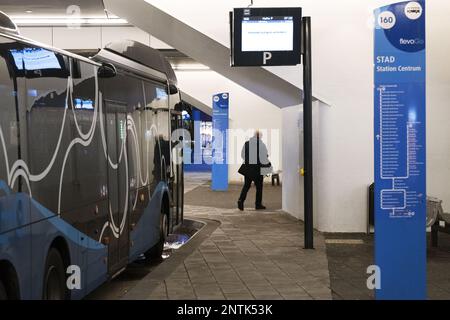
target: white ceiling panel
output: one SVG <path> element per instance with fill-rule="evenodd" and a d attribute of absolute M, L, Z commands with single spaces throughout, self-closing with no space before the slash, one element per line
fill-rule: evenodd
<path fill-rule="evenodd" d="M 0 4 L 0 10 L 11 16 L 17 16 L 33 18 L 42 17 L 62 17 L 68 15 L 78 14 L 83 17 L 100 17 L 105 18 L 106 16 L 102 0 L 21 0 L 2 0 Z"/>

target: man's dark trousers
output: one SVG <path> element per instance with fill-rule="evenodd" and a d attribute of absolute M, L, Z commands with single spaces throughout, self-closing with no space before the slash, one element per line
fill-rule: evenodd
<path fill-rule="evenodd" d="M 253 178 L 246 176 L 245 177 L 245 181 L 239 200 L 243 203 L 245 202 L 247 195 L 248 192 L 251 187 L 252 182 L 254 182 L 256 189 L 256 199 L 255 206 L 259 206 L 262 205 L 263 189 L 263 185 L 264 177 L 260 174 L 257 178 Z"/>

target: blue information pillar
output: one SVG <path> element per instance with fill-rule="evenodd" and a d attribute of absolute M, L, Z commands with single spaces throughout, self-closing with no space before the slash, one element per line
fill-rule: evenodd
<path fill-rule="evenodd" d="M 227 137 L 229 125 L 229 93 L 222 93 L 213 96 L 213 153 L 212 176 L 212 190 L 217 191 L 228 191 L 228 166 L 227 159 L 228 137 Z"/>
<path fill-rule="evenodd" d="M 426 87 L 425 0 L 404 2 L 390 5 L 376 10 L 375 49 L 375 86 L 374 90 L 375 120 L 374 134 L 375 154 L 375 263 L 380 268 L 381 286 L 376 292 L 376 299 L 426 299 L 426 147 Z"/>

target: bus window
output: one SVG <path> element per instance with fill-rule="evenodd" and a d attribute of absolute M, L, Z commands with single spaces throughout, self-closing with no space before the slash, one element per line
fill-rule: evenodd
<path fill-rule="evenodd" d="M 170 121 L 169 117 L 168 100 L 167 87 L 162 85 L 150 82 L 145 82 L 144 87 L 146 99 L 146 109 L 152 110 L 152 114 L 151 121 L 152 121 L 151 128 L 153 128 L 151 137 L 153 141 L 152 145 L 154 152 L 153 163 L 151 168 L 155 179 L 155 184 L 162 180 L 166 181 L 168 176 L 167 173 L 167 169 L 170 168 L 170 145 L 169 138 L 170 134 L 169 129 Z"/>
<path fill-rule="evenodd" d="M 71 141 L 70 114 L 67 107 L 69 79 L 68 66 L 68 58 L 56 53 L 50 53 L 48 59 L 42 62 L 23 64 L 27 94 L 26 104 L 27 114 L 27 147 L 29 154 L 29 166 L 30 172 L 33 177 L 31 184 L 34 199 L 54 213 L 58 212 L 59 189 L 62 165 L 66 151 Z M 44 53 L 38 48 L 26 48 L 35 54 L 37 59 Z M 16 53 L 16 60 L 21 53 Z M 17 63 L 16 68 L 21 64 Z M 26 49 L 23 53 L 25 55 Z"/>
<path fill-rule="evenodd" d="M 142 81 L 132 77 L 127 77 L 126 81 L 128 82 L 126 95 L 128 102 L 128 109 L 129 113 L 127 122 L 128 130 L 128 138 L 127 140 L 129 160 L 129 169 L 130 185 L 131 189 L 138 189 L 148 185 L 149 177 L 148 171 L 144 165 L 140 153 L 142 152 L 143 142 L 141 131 L 143 124 L 141 121 L 141 115 L 144 110 L 144 98 L 142 85 Z"/>
<path fill-rule="evenodd" d="M 73 87 L 72 100 L 73 106 L 75 111 L 93 111 L 96 104 L 96 78 L 95 78 L 97 67 L 93 65 L 80 61 L 76 60 L 72 60 L 72 71 Z M 90 115 L 89 119 L 92 124 L 93 112 L 87 112 L 81 113 L 80 114 L 86 115 Z M 89 127 L 85 129 L 88 131 Z"/>
<path fill-rule="evenodd" d="M 17 120 L 16 103 L 17 92 L 15 88 L 17 85 L 17 80 L 8 61 L 11 49 L 17 49 L 17 45 L 14 41 L 5 39 L 0 37 L 0 124 L 0 189 L 4 190 L 0 193 L 0 197 L 9 189 L 8 184 L 8 173 L 12 166 L 19 159 L 19 145 L 18 132 L 19 128 Z M 13 187 L 17 192 L 17 181 Z"/>
<path fill-rule="evenodd" d="M 167 91 L 167 87 L 159 84 L 154 84 L 147 81 L 144 86 L 145 90 L 146 98 L 146 103 L 149 108 L 153 109 L 156 115 L 153 120 L 153 124 L 158 128 L 158 132 L 159 136 L 165 140 L 169 140 L 170 130 L 169 131 L 170 120 L 168 112 L 169 102 Z"/>
<path fill-rule="evenodd" d="M 64 194 L 70 195 L 70 201 L 63 203 L 64 210 L 73 210 L 102 200 L 102 192 L 107 186 L 106 176 L 107 176 L 106 164 L 100 132 L 99 109 L 97 104 L 96 89 L 96 74 L 97 70 L 96 66 L 80 61 L 74 60 L 72 64 L 73 86 L 72 99 L 72 103 L 69 107 L 74 115 L 70 117 L 72 132 L 72 140 L 79 139 L 90 142 L 87 146 L 78 143 L 74 145 L 69 157 L 70 160 L 64 169 L 64 179 L 66 179 L 63 191 Z"/>
<path fill-rule="evenodd" d="M 154 181 L 154 177 L 152 173 L 154 169 L 154 165 L 155 137 L 157 134 L 157 129 L 154 127 L 152 127 L 153 121 L 153 113 L 150 109 L 146 109 L 141 112 L 141 128 L 142 146 L 140 155 L 143 166 L 148 173 L 149 179 L 148 184 L 152 184 Z"/>

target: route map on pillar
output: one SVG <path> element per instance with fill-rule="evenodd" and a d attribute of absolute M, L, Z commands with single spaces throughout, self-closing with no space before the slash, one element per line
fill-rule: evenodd
<path fill-rule="evenodd" d="M 408 104 L 407 97 L 409 92 L 408 86 L 402 85 L 380 85 L 377 89 L 379 94 L 380 114 L 380 134 L 377 138 L 380 145 L 380 175 L 381 179 L 391 182 L 391 188 L 387 189 L 381 190 L 381 209 L 390 211 L 388 215 L 392 218 L 409 218 L 415 216 L 414 207 L 418 204 L 417 199 L 425 196 L 408 183 L 421 175 L 421 167 L 425 164 L 423 160 L 419 161 L 417 152 L 421 150 L 424 146 L 420 144 L 417 136 L 418 130 L 422 123 L 417 121 L 415 112 L 410 112 L 406 109 Z"/>
<path fill-rule="evenodd" d="M 375 195 L 375 261 L 381 272 L 381 288 L 376 290 L 376 299 L 422 299 L 426 298 L 426 103 L 425 0 L 410 1 L 389 5 L 376 10 L 374 70 L 375 77 L 374 96 Z"/>

